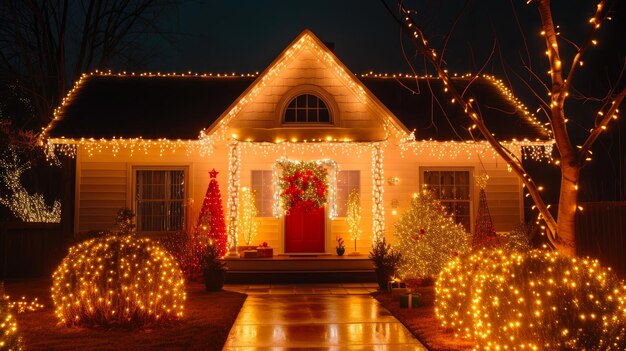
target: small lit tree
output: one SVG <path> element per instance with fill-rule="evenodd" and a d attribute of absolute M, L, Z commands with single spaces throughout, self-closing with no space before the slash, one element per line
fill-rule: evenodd
<path fill-rule="evenodd" d="M 415 194 L 407 211 L 403 213 L 395 225 L 395 234 L 398 240 L 395 248 L 401 253 L 402 257 L 397 274 L 404 279 L 424 278 L 436 275 L 450 259 L 469 250 L 469 238 L 463 227 L 455 222 L 446 212 L 438 200 L 434 199 L 430 192 L 425 191 L 421 194 Z"/>
<path fill-rule="evenodd" d="M 210 182 L 200 212 L 194 233 L 197 238 L 206 235 L 208 240 L 219 249 L 220 257 L 225 255 L 227 250 L 226 247 L 227 237 L 221 195 L 218 183 L 216 178 L 218 173 L 214 168 L 210 173 Z"/>
<path fill-rule="evenodd" d="M 360 195 L 358 189 L 353 189 L 348 196 L 347 207 L 346 221 L 348 226 L 348 230 L 350 237 L 354 242 L 354 255 L 358 254 L 356 250 L 357 240 L 360 238 L 362 231 L 360 227 L 360 223 L 362 218 L 361 212 Z"/>
<path fill-rule="evenodd" d="M 257 235 L 258 231 L 258 226 L 259 224 L 255 217 L 257 216 L 257 209 L 255 205 L 254 191 L 246 186 L 241 189 L 241 199 L 239 209 L 239 217 L 237 221 L 239 234 L 241 234 L 246 245 L 251 245 L 251 244 Z"/>

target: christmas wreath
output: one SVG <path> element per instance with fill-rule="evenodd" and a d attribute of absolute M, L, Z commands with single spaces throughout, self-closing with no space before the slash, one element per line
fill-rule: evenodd
<path fill-rule="evenodd" d="M 283 205 L 286 210 L 294 209 L 301 210 L 305 212 L 322 207 L 326 204 L 327 200 L 328 190 L 327 182 L 328 172 L 322 165 L 313 161 L 308 162 L 287 162 L 279 163 L 283 175 L 279 179 L 280 196 L 282 200 Z"/>

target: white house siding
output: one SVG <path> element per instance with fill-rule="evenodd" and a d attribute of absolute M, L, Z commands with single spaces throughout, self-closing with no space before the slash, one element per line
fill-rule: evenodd
<path fill-rule="evenodd" d="M 76 205 L 76 232 L 111 228 L 117 209 L 124 207 L 133 207 L 132 167 L 187 167 L 189 173 L 187 193 L 192 200 L 187 207 L 186 221 L 188 231 L 193 228 L 209 182 L 208 172 L 213 168 L 220 172 L 218 177 L 224 208 L 226 208 L 228 172 L 228 148 L 220 145 L 211 156 L 203 157 L 196 153 L 187 156 L 183 150 L 173 154 L 167 152 L 160 158 L 158 150 L 149 150 L 148 155 L 136 152 L 133 156 L 123 152 L 116 156 L 103 152 L 90 157 L 82 150 L 77 159 Z M 470 168 L 473 174 L 487 173 L 490 177 L 486 191 L 490 210 L 497 231 L 508 231 L 523 220 L 522 187 L 517 177 L 507 170 L 506 164 L 501 160 L 495 161 L 491 156 L 482 158 L 482 165 L 476 156 L 469 160 L 462 156 L 452 159 L 438 159 L 408 151 L 402 154 L 398 146 L 389 143 L 384 153 L 384 196 L 386 227 L 386 235 L 393 242 L 394 223 L 402 212 L 408 208 L 412 194 L 421 188 L 420 167 Z M 285 157 L 290 159 L 313 160 L 328 158 L 335 160 L 341 170 L 361 170 L 360 188 L 363 213 L 362 226 L 363 234 L 357 244 L 357 250 L 363 253 L 368 252 L 371 244 L 372 220 L 372 202 L 371 153 L 367 148 L 358 156 L 356 147 L 346 146 L 346 151 L 334 154 L 328 151 L 303 153 L 299 152 L 271 151 L 264 153 L 255 153 L 250 149 L 242 151 L 241 166 L 241 186 L 250 186 L 251 170 L 271 170 L 276 158 Z M 259 234 L 254 243 L 266 241 L 275 248 L 277 253 L 283 252 L 283 220 L 270 217 L 260 218 Z M 355 244 L 349 240 L 344 217 L 327 222 L 326 251 L 333 252 L 337 236 L 343 237 L 350 253 Z M 472 227 L 478 204 L 478 189 L 474 186 L 472 194 Z M 392 214 L 392 202 L 395 198 L 398 202 L 397 217 Z M 391 185 L 386 181 L 391 177 L 397 177 L 400 181 L 395 185 Z M 243 245 L 243 237 L 238 240 Z"/>

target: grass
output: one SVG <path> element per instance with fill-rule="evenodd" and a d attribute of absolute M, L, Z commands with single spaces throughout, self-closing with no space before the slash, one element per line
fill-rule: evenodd
<path fill-rule="evenodd" d="M 242 305 L 246 298 L 245 294 L 227 291 L 207 292 L 201 283 L 188 283 L 184 318 L 152 329 L 92 329 L 75 327 L 71 328 L 59 325 L 50 296 L 51 281 L 47 280 L 5 283 L 5 291 L 14 298 L 25 296 L 29 299 L 36 297 L 45 304 L 45 309 L 35 312 L 25 313 L 17 315 L 18 329 L 25 343 L 26 349 L 31 350 L 129 350 L 135 351 L 148 350 L 221 350 Z"/>
<path fill-rule="evenodd" d="M 471 350 L 475 344 L 471 341 L 455 338 L 452 332 L 447 331 L 440 327 L 434 312 L 434 287 L 428 286 L 414 289 L 422 295 L 422 306 L 410 309 L 406 308 L 400 308 L 399 301 L 393 299 L 390 293 L 382 292 L 376 292 L 371 295 L 376 299 L 386 308 L 402 323 L 406 326 L 419 341 L 431 351 L 444 351 Z"/>

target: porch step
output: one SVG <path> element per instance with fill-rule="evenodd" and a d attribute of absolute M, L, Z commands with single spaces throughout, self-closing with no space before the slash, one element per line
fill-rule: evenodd
<path fill-rule="evenodd" d="M 226 284 L 274 284 L 297 283 L 342 283 L 365 282 L 375 282 L 376 278 L 371 261 L 365 256 L 342 257 L 330 255 L 312 257 L 306 256 L 280 256 L 268 258 L 241 259 L 231 258 L 224 260 L 229 270 L 226 276 Z"/>

